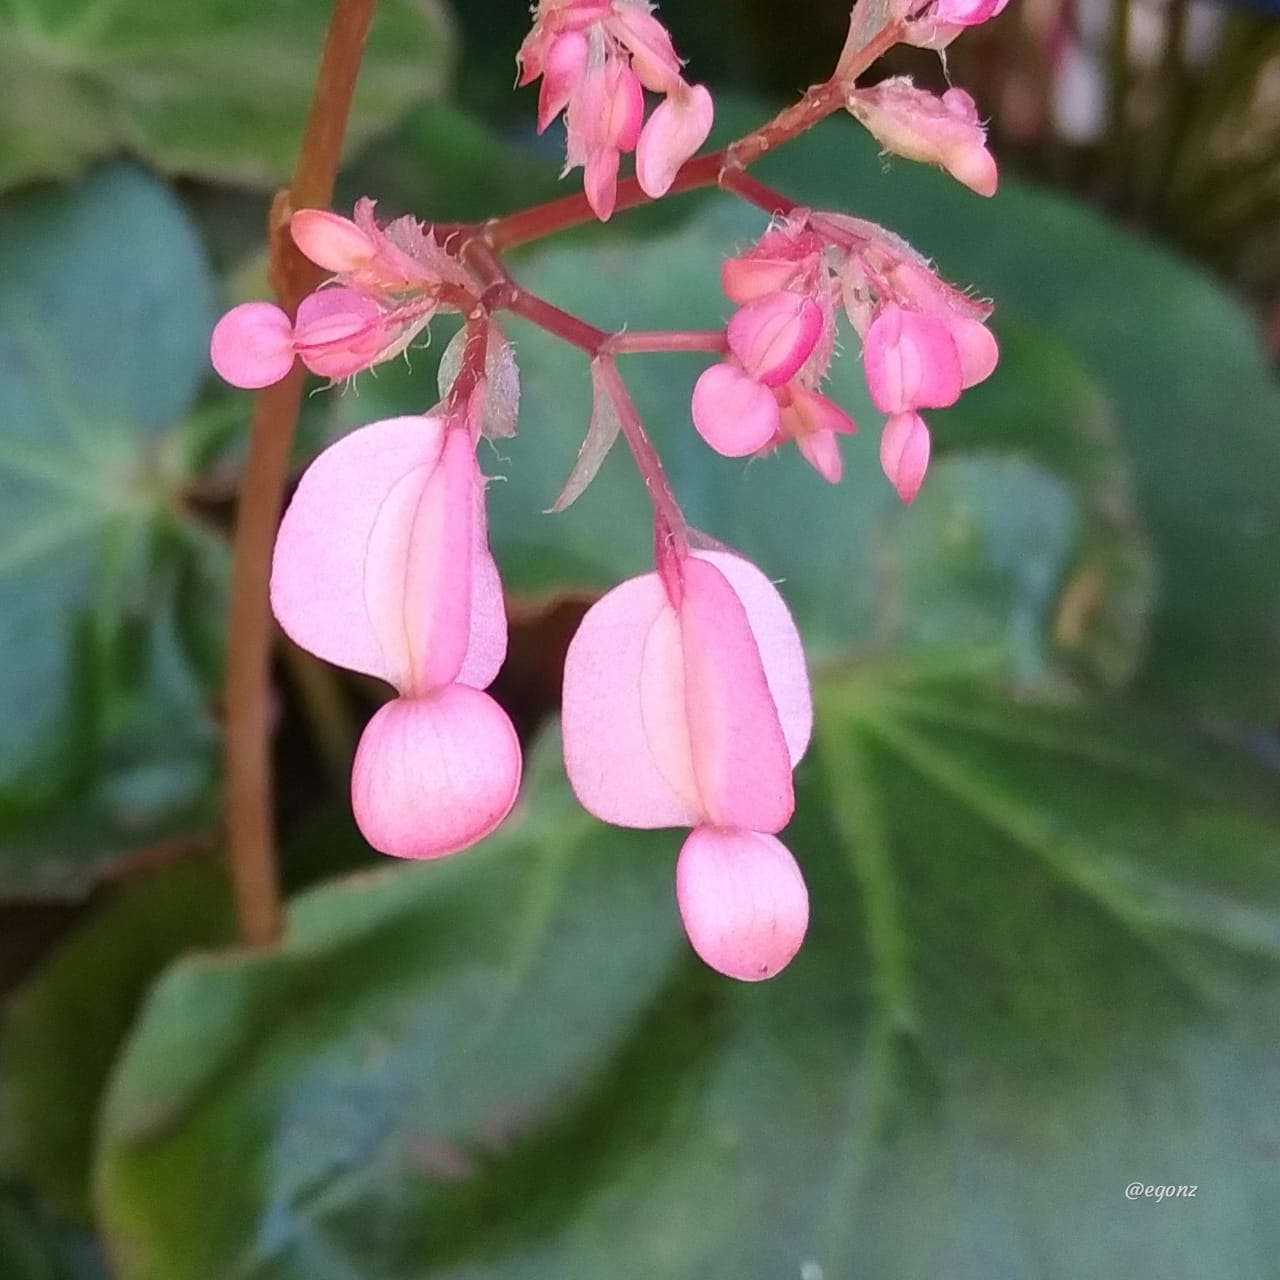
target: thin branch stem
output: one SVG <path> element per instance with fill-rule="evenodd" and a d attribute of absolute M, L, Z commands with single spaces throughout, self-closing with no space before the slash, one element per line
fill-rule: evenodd
<path fill-rule="evenodd" d="M 611 355 L 676 353 L 681 352 L 706 352 L 722 354 L 727 348 L 724 329 L 710 331 L 631 331 L 617 333 L 608 338 L 601 348 L 601 353 Z"/>
<path fill-rule="evenodd" d="M 227 777 L 227 840 L 241 936 L 250 947 L 267 947 L 277 943 L 283 930 L 272 805 L 270 656 L 273 631 L 268 595 L 269 567 L 306 375 L 297 364 L 287 378 L 261 392 L 255 403 L 233 547 L 227 657 L 225 748 Z M 292 316 L 300 300 L 318 283 L 318 271 L 295 249 L 287 231 L 292 208 L 325 207 L 330 203 L 357 75 L 376 0 L 336 0 L 320 61 L 315 92 L 292 184 L 276 196 L 270 213 L 271 281 L 282 305 Z"/>

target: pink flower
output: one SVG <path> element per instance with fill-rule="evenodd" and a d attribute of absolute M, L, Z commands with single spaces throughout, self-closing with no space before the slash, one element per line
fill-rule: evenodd
<path fill-rule="evenodd" d="M 304 473 L 278 533 L 271 575 L 271 606 L 281 626 L 298 645 L 326 661 L 385 680 L 400 694 L 376 713 L 361 738 L 353 769 L 352 802 L 358 826 L 375 849 L 398 857 L 433 858 L 465 848 L 495 829 L 513 805 L 522 769 L 518 738 L 505 714 L 483 690 L 493 681 L 506 653 L 506 625 L 499 576 L 487 544 L 483 486 L 469 433 L 440 417 L 404 417 L 377 422 L 347 435 L 320 455 Z"/>
<path fill-rule="evenodd" d="M 909 77 L 892 77 L 870 88 L 853 90 L 848 97 L 848 108 L 887 151 L 914 160 L 938 165 L 980 195 L 993 196 L 999 182 L 995 161 L 986 147 L 986 129 L 981 123 L 972 97 L 961 88 L 948 89 L 941 97 L 913 85 Z"/>
<path fill-rule="evenodd" d="M 984 23 L 997 16 L 1006 8 L 1008 0 L 937 0 L 908 23 L 904 42 L 921 47 L 942 50 L 968 27 Z"/>
<path fill-rule="evenodd" d="M 868 388 L 874 403 L 882 412 L 893 413 L 925 407 L 934 408 L 948 407 L 958 400 L 964 385 L 958 350 L 947 322 L 937 315 L 903 308 L 895 302 L 889 302 L 878 310 L 864 338 L 863 358 Z"/>
<path fill-rule="evenodd" d="M 537 130 L 542 133 L 559 113 L 565 113 L 567 149 L 566 169 L 583 167 L 585 197 L 600 220 L 608 220 L 614 210 L 621 155 L 635 150 L 638 183 L 648 196 L 657 198 L 670 188 L 680 167 L 698 150 L 710 132 L 713 116 L 712 97 L 704 87 L 686 84 L 670 37 L 648 4 L 631 0 L 539 0 L 533 29 L 519 50 L 520 86 L 541 79 Z M 664 99 L 645 124 L 643 90 L 664 95 Z"/>
<path fill-rule="evenodd" d="M 605 821 L 637 828 L 694 827 L 680 857 L 676 891 L 686 930 L 699 956 L 723 974 L 749 981 L 773 976 L 796 954 L 807 924 L 807 895 L 792 857 L 774 837 L 790 819 L 794 806 L 791 772 L 807 746 L 813 716 L 800 637 L 779 594 L 758 569 L 733 554 L 699 550 L 679 562 L 679 599 L 673 599 L 657 572 L 626 581 L 589 609 L 566 657 L 563 710 L 565 762 L 571 785 L 585 809 Z"/>

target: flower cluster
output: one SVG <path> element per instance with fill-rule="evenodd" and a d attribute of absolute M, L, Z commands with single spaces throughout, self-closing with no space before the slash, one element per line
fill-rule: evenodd
<path fill-rule="evenodd" d="M 361 199 L 351 220 L 321 210 L 300 210 L 290 220 L 290 235 L 303 254 L 333 277 L 324 286 L 301 301 L 295 321 L 273 303 L 251 302 L 235 307 L 219 320 L 211 340 L 211 360 L 216 370 L 229 384 L 255 390 L 282 380 L 298 358 L 313 373 L 339 381 L 402 353 L 440 310 L 457 309 L 458 300 L 470 297 L 471 277 L 414 218 L 402 217 L 383 227 L 376 222 L 374 201 Z"/>
<path fill-rule="evenodd" d="M 768 451 L 791 439 L 817 471 L 834 484 L 842 475 L 836 435 L 854 431 L 852 419 L 816 389 L 829 369 L 836 344 L 836 312 L 841 305 L 862 341 L 864 371 L 872 401 L 888 417 L 882 435 L 881 466 L 906 503 L 914 499 L 924 478 L 930 451 L 929 434 L 918 409 L 950 407 L 965 389 L 989 377 L 999 357 L 995 339 L 983 323 L 991 310 L 944 283 L 924 260 L 895 235 L 868 221 L 801 209 L 780 220 L 749 250 L 723 264 L 723 292 L 739 306 L 725 329 L 729 358 L 703 372 L 692 394 L 692 418 L 699 433 L 717 452 L 734 457 Z"/>
<path fill-rule="evenodd" d="M 768 210 L 790 209 L 720 270 L 723 291 L 736 307 L 722 332 L 606 333 L 517 286 L 500 259 L 502 219 L 436 234 L 408 216 L 380 226 L 371 200 L 360 200 L 351 219 L 309 208 L 291 217 L 293 243 L 329 277 L 290 314 L 266 301 L 233 307 L 213 329 L 211 361 L 228 383 L 254 389 L 283 380 L 298 361 L 314 374 L 339 381 L 403 353 L 438 313 L 453 311 L 465 322 L 440 359 L 440 402 L 427 413 L 374 422 L 331 445 L 306 470 L 279 526 L 270 581 L 271 607 L 296 644 L 325 660 L 384 681 L 396 692 L 366 725 L 352 768 L 352 806 L 359 827 L 374 848 L 399 858 L 432 859 L 466 848 L 496 829 L 515 804 L 523 764 L 514 725 L 487 692 L 505 658 L 507 633 L 501 581 L 487 538 L 486 482 L 475 456 L 479 439 L 514 432 L 520 393 L 515 357 L 493 316 L 509 309 L 588 354 L 594 395 L 591 424 L 557 511 L 583 491 L 615 440 L 624 435 L 654 506 L 655 571 L 622 582 L 588 609 L 566 655 L 562 705 L 565 770 L 580 804 L 601 820 L 628 828 L 687 828 L 675 869 L 677 906 L 694 951 L 718 972 L 749 982 L 773 976 L 793 959 L 807 930 L 809 902 L 799 866 L 779 837 L 794 813 L 793 775 L 813 728 L 809 680 L 799 634 L 779 592 L 755 565 L 690 531 L 614 360 L 626 352 L 716 351 L 692 391 L 692 426 L 714 450 L 736 459 L 791 443 L 832 484 L 843 476 L 838 436 L 856 431 L 851 417 L 821 391 L 835 355 L 841 310 L 858 336 L 869 398 L 884 415 L 880 464 L 906 503 L 918 494 L 929 461 L 930 437 L 920 411 L 948 406 L 994 371 L 999 351 L 985 323 L 991 308 L 944 283 L 925 259 L 885 228 L 854 217 L 799 208 L 740 173 L 753 151 L 747 145 L 687 174 L 686 186 L 717 181 Z M 621 154 L 636 152 L 636 184 L 650 197 L 664 194 L 711 129 L 711 95 L 684 80 L 672 42 L 646 0 L 541 0 L 519 57 L 523 85 L 541 79 L 538 129 L 565 113 L 569 168 L 582 166 L 587 204 L 600 220 L 614 212 Z M 995 191 L 996 173 L 972 99 L 956 88 L 937 98 L 900 77 L 860 89 L 857 9 L 847 55 L 814 100 L 851 111 L 890 151 L 940 165 L 982 195 Z M 959 30 L 996 14 L 1005 0 L 932 0 L 906 14 L 864 8 L 895 37 L 941 49 Z M 577 200 L 525 211 L 524 240 L 546 232 Z M 749 138 L 759 155 L 796 124 L 785 114 Z M 663 96 L 646 123 L 644 90 Z"/>
<path fill-rule="evenodd" d="M 636 152 L 636 177 L 646 194 L 655 198 L 668 192 L 681 165 L 697 151 L 709 134 L 713 118 L 712 98 L 704 86 L 686 84 L 672 41 L 646 0 L 539 0 L 533 28 L 519 51 L 520 86 L 542 79 L 537 113 L 539 133 L 564 111 L 567 143 L 566 171 L 582 166 L 586 198 L 601 221 L 613 215 L 621 154 Z M 664 97 L 645 122 L 645 90 Z"/>

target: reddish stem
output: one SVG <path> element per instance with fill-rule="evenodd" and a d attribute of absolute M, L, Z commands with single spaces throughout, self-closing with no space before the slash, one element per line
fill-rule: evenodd
<path fill-rule="evenodd" d="M 265 948 L 279 941 L 282 927 L 272 807 L 270 654 L 273 629 L 268 597 L 270 563 L 303 390 L 304 372 L 297 364 L 286 379 L 260 392 L 255 402 L 233 546 L 227 655 L 225 746 L 227 777 L 227 841 L 240 930 L 246 945 Z M 336 0 L 320 61 L 315 92 L 292 184 L 276 196 L 270 215 L 271 281 L 283 306 L 292 316 L 300 300 L 317 284 L 319 273 L 294 247 L 287 231 L 292 209 L 329 205 L 356 79 L 376 0 Z"/>
<path fill-rule="evenodd" d="M 617 333 L 608 338 L 601 348 L 602 353 L 611 355 L 690 352 L 707 352 L 722 354 L 727 348 L 725 333 L 723 329 L 711 331 L 641 331 Z"/>

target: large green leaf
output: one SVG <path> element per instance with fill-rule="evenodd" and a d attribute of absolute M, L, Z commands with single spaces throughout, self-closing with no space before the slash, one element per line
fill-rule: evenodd
<path fill-rule="evenodd" d="M 0 1041 L 0 1160 L 9 1174 L 38 1189 L 44 1202 L 66 1215 L 87 1221 L 90 1156 L 99 1103 L 112 1063 L 137 1014 L 148 985 L 170 961 L 189 950 L 226 944 L 234 935 L 229 888 L 223 866 L 204 860 L 170 866 L 122 887 L 7 1004 Z"/>
<path fill-rule="evenodd" d="M 99 1207 L 123 1280 L 424 1280 L 428 1277 L 752 1280 L 775 1276 L 1067 1280 L 1122 1272 L 1139 1280 L 1268 1276 L 1279 1241 L 1274 1017 L 1280 1009 L 1280 817 L 1272 777 L 1226 749 L 1114 713 L 1021 705 L 981 693 L 941 667 L 925 678 L 872 669 L 829 679 L 819 693 L 819 737 L 799 773 L 799 815 L 785 836 L 804 865 L 815 907 L 808 942 L 786 974 L 758 988 L 723 981 L 698 966 L 677 934 L 670 882 L 678 833 L 619 833 L 574 816 L 548 742 L 520 820 L 481 849 L 448 863 L 335 882 L 300 899 L 279 955 L 183 961 L 158 986 L 112 1082 L 97 1169 Z M 1197 1186 L 1194 1199 L 1126 1201 L 1132 1183 Z"/>
<path fill-rule="evenodd" d="M 1113 680 L 1126 674 L 1138 650 L 1149 593 L 1147 560 L 1126 501 L 1126 465 L 1116 446 L 1105 397 L 1070 355 L 1043 333 L 1009 325 L 998 390 L 935 416 L 938 436 L 953 453 L 984 453 L 965 462 L 963 484 L 947 486 L 941 465 L 915 509 L 904 511 L 876 461 L 879 418 L 868 401 L 857 360 L 848 355 L 835 364 L 829 391 L 865 425 L 863 433 L 845 444 L 846 478 L 837 488 L 825 484 L 789 449 L 753 464 L 723 459 L 707 448 L 691 427 L 688 397 L 705 357 L 629 357 L 623 371 L 692 522 L 708 534 L 738 548 L 781 580 L 813 654 L 826 657 L 876 647 L 958 642 L 992 644 L 1017 652 L 1019 669 L 1041 674 L 1070 649 L 1085 667 Z M 590 386 L 582 355 L 538 331 L 512 324 L 522 378 L 520 432 L 481 460 L 504 481 L 490 489 L 491 529 L 509 591 L 528 598 L 566 589 L 598 589 L 651 567 L 651 518 L 643 486 L 620 443 L 587 493 L 563 515 L 546 515 L 571 468 L 590 416 Z M 636 239 L 600 233 L 528 255 L 516 267 L 521 283 L 605 328 L 716 327 L 728 309 L 717 287 L 720 258 L 759 227 L 751 211 L 722 204 L 706 207 L 682 226 Z M 385 369 L 333 403 L 340 427 L 427 407 L 442 337 L 403 366 Z M 951 552 L 973 571 L 968 578 L 935 574 L 927 588 L 896 593 L 896 573 L 913 571 L 894 549 L 930 518 L 921 509 L 934 512 L 933 533 L 981 519 L 985 530 Z M 1075 632 L 1059 644 L 1051 625 L 1060 594 L 1081 573 L 1095 583 L 1094 607 Z M 947 610 L 972 622 L 964 635 L 933 624 Z M 982 491 L 999 491 L 1001 519 L 980 512 Z M 886 615 L 885 598 L 894 594 L 911 612 Z M 1018 553 L 1032 542 L 1040 556 L 1030 569 Z"/>
<path fill-rule="evenodd" d="M 1044 327 L 1069 348 L 1105 389 L 1132 463 L 1138 514 L 1153 537 L 1161 583 L 1141 685 L 1147 692 L 1186 706 L 1267 722 L 1280 705 L 1280 595 L 1265 576 L 1267 566 L 1280 563 L 1280 506 L 1275 502 L 1274 477 L 1280 473 L 1280 390 L 1248 313 L 1197 269 L 1079 205 L 1007 180 L 992 201 L 983 201 L 936 172 L 899 160 L 886 171 L 871 142 L 848 122 L 833 122 L 761 163 L 761 175 L 798 199 L 880 220 L 937 260 L 945 275 L 996 300 L 998 316 Z"/>
<path fill-rule="evenodd" d="M 207 369 L 206 343 L 212 320 L 212 283 L 202 251 L 179 207 L 163 187 L 133 170 L 104 170 L 75 189 L 34 191 L 0 212 L 0 641 L 6 657 L 0 672 L 0 890 L 72 891 L 106 858 L 153 839 L 180 835 L 204 820 L 215 742 L 201 686 L 178 623 L 183 601 L 198 583 L 207 615 L 217 619 L 224 546 L 181 510 L 200 422 L 176 429 L 188 414 Z"/>
<path fill-rule="evenodd" d="M 157 4 L 149 0 L 0 0 L 0 80 L 6 87 L 0 103 L 0 185 L 73 172 L 93 158 L 127 149 L 170 172 L 258 183 L 280 182 L 290 173 L 313 89 L 319 52 L 332 7 L 331 0 L 194 0 Z M 367 47 L 348 140 L 352 145 L 393 123 L 411 103 L 439 89 L 449 56 L 449 29 L 440 0 L 386 0 L 380 5 Z"/>

